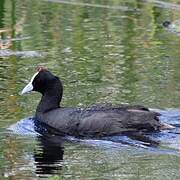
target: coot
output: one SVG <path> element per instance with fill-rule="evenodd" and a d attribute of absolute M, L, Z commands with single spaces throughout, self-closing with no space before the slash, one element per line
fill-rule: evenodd
<path fill-rule="evenodd" d="M 175 35 L 180 35 L 180 21 L 178 18 L 178 20 L 172 22 L 168 21 L 164 21 L 163 24 L 163 25 L 168 31 L 177 34 Z"/>
<path fill-rule="evenodd" d="M 130 132 L 156 132 L 169 127 L 169 126 L 162 124 L 159 120 L 159 115 L 161 114 L 151 111 L 143 106 L 129 106 L 125 105 L 117 106 L 113 106 L 109 104 L 100 105 L 96 105 L 91 107 L 86 108 L 70 107 L 61 107 L 60 103 L 62 98 L 63 92 L 63 88 L 62 83 L 59 78 L 43 67 L 39 67 L 37 72 L 33 76 L 30 82 L 26 85 L 22 91 L 22 95 L 23 94 L 33 91 L 41 92 L 42 97 L 38 106 L 36 110 L 35 118 L 64 135 L 69 135 L 85 137 L 97 137 L 108 136 L 126 133 Z"/>
<path fill-rule="evenodd" d="M 164 27 L 168 28 L 169 26 L 170 24 L 171 26 L 171 22 L 169 21 L 164 21 L 163 24 Z"/>

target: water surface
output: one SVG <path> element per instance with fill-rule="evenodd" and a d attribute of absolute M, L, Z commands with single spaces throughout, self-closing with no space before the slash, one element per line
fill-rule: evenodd
<path fill-rule="evenodd" d="M 1 179 L 11 178 L 20 179 L 36 179 L 47 176 L 51 179 L 145 179 L 179 179 L 180 173 L 180 159 L 179 155 L 180 145 L 179 129 L 180 111 L 180 64 L 179 57 L 180 36 L 162 27 L 162 22 L 166 20 L 173 21 L 180 19 L 180 8 L 177 0 L 161 1 L 146 0 L 142 1 L 132 0 L 116 0 L 110 1 L 100 0 L 86 1 L 80 0 L 72 1 L 50 0 L 5 0 L 0 0 L 0 117 L 0 137 L 1 141 L 0 152 L 0 173 Z M 157 134 L 150 134 L 149 137 L 161 143 L 156 147 L 144 146 L 144 143 L 124 137 L 114 137 L 114 139 L 94 140 L 78 140 L 71 137 L 67 140 L 48 137 L 44 138 L 35 134 L 33 123 L 28 117 L 33 116 L 40 97 L 39 93 L 20 97 L 19 93 L 34 73 L 38 64 L 44 65 L 63 80 L 64 88 L 64 96 L 62 102 L 63 106 L 87 106 L 98 103 L 110 102 L 114 104 L 126 103 L 131 104 L 142 104 L 157 110 L 163 114 L 162 121 L 175 125 L 175 129 Z M 11 131 L 6 129 L 20 120 L 20 126 L 16 124 Z"/>

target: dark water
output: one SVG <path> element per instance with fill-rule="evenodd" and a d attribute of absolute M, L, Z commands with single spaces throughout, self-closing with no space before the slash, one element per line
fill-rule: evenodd
<path fill-rule="evenodd" d="M 178 0 L 161 1 L 145 0 L 114 0 L 110 1 L 100 0 L 86 1 L 36 0 L 0 0 L 0 108 L 0 179 L 38 179 L 42 177 L 49 177 L 49 179 L 150 179 L 179 179 L 180 175 L 180 81 L 180 37 L 174 31 L 169 31 L 161 25 L 166 20 L 175 22 L 180 21 L 180 6 Z M 84 106 L 99 103 L 110 102 L 114 104 L 122 103 L 137 104 L 142 104 L 155 109 L 162 114 L 161 120 L 172 124 L 177 128 L 156 134 L 150 134 L 146 136 L 159 144 L 151 146 L 143 141 L 123 136 L 119 137 L 112 137 L 101 140 L 81 140 L 70 137 L 66 139 L 50 135 L 39 136 L 35 130 L 32 119 L 28 118 L 34 114 L 38 102 L 40 98 L 40 94 L 34 94 L 23 96 L 18 94 L 34 73 L 38 64 L 43 65 L 62 78 L 64 89 L 63 106 Z"/>

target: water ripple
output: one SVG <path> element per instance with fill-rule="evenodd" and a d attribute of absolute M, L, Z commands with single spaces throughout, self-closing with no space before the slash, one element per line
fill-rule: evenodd
<path fill-rule="evenodd" d="M 5 50 L 0 50 L 0 57 L 5 57 L 16 56 L 22 58 L 30 58 L 43 57 L 44 55 L 44 53 L 42 53 L 35 51 L 19 51 Z"/>
<path fill-rule="evenodd" d="M 93 7 L 98 8 L 111 9 L 125 11 L 136 11 L 134 10 L 138 11 L 138 9 L 133 9 L 126 6 L 114 6 L 106 5 L 98 4 L 84 3 L 71 1 L 57 0 L 43 0 L 45 1 L 58 3 L 72 5 L 78 6 L 82 6 Z"/>

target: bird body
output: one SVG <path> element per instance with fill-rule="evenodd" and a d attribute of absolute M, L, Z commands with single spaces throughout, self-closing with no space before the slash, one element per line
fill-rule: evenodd
<path fill-rule="evenodd" d="M 37 91 L 41 93 L 42 97 L 40 102 L 37 108 L 35 117 L 40 121 L 53 128 L 63 135 L 69 135 L 85 137 L 97 137 L 108 136 L 126 133 L 131 132 L 153 132 L 160 131 L 163 126 L 159 119 L 160 114 L 152 111 L 143 106 L 135 105 L 137 106 L 121 105 L 113 106 L 110 104 L 95 105 L 90 107 L 85 108 L 71 107 L 61 107 L 60 104 L 62 98 L 63 90 L 62 84 L 59 78 L 55 76 L 49 71 L 41 67 L 33 77 L 28 85 L 23 89 L 22 94 L 32 91 Z"/>

